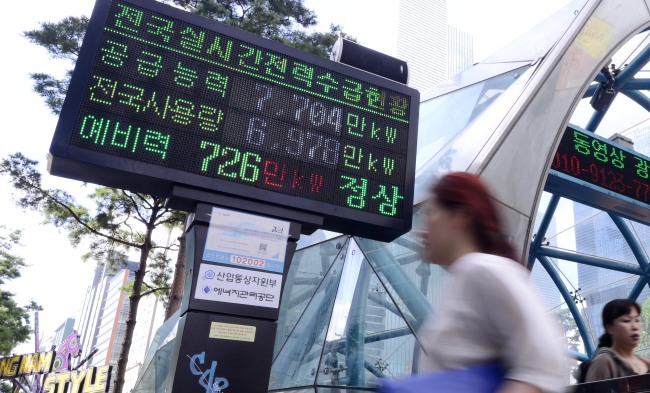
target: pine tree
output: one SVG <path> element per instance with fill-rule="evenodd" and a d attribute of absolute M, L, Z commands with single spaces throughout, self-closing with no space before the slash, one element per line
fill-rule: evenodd
<path fill-rule="evenodd" d="M 5 356 L 11 354 L 11 351 L 19 344 L 24 342 L 28 339 L 31 332 L 29 324 L 29 306 L 25 307 L 20 307 L 13 298 L 14 294 L 5 290 L 0 288 L 0 356 Z M 4 286 L 7 281 L 13 279 L 20 277 L 20 269 L 25 266 L 24 259 L 18 256 L 13 253 L 13 247 L 19 244 L 20 236 L 20 231 L 16 231 L 8 232 L 4 226 L 0 226 L 1 233 L 0 234 L 0 287 Z M 34 302 L 33 307 L 38 307 Z"/>
<path fill-rule="evenodd" d="M 37 169 L 38 162 L 27 158 L 20 153 L 14 153 L 0 162 L 0 174 L 8 176 L 18 197 L 16 202 L 19 207 L 39 211 L 44 215 L 46 222 L 66 230 L 71 244 L 76 247 L 84 241 L 88 243 L 89 251 L 84 255 L 84 259 L 91 259 L 98 263 L 121 267 L 127 260 L 127 253 L 134 250 L 138 251 L 138 265 L 133 283 L 130 287 L 129 306 L 125 336 L 116 369 L 116 388 L 123 383 L 140 299 L 150 293 L 169 291 L 169 261 L 165 254 L 168 246 L 158 246 L 152 239 L 155 229 L 175 227 L 183 223 L 185 214 L 164 207 L 165 199 L 112 188 L 102 187 L 95 188 L 88 197 L 94 204 L 94 208 L 90 209 L 78 203 L 73 196 L 62 190 L 45 188 L 41 181 L 41 175 Z M 147 272 L 151 284 L 145 283 Z M 25 334 L 29 334 L 29 328 Z"/>

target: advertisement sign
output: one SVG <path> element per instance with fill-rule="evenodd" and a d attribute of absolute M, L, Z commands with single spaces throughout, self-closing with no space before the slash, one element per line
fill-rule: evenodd
<path fill-rule="evenodd" d="M 279 273 L 283 272 L 290 223 L 286 221 L 268 218 L 216 207 L 212 211 L 205 248 L 203 254 L 203 260 L 207 261 L 233 265 Z"/>
<path fill-rule="evenodd" d="M 0 358 L 0 379 L 13 379 L 35 375 L 44 374 L 42 383 L 42 393 L 107 393 L 110 387 L 112 366 L 107 366 L 92 367 L 80 370 L 76 369 L 53 373 L 57 354 L 55 350 L 49 352 L 15 355 Z"/>

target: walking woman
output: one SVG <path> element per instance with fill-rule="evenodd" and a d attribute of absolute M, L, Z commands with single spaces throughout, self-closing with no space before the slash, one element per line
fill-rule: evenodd
<path fill-rule="evenodd" d="M 648 372 L 648 363 L 633 352 L 640 340 L 642 329 L 640 317 L 641 308 L 634 300 L 626 299 L 615 299 L 605 305 L 602 312 L 602 321 L 605 332 L 599 339 L 598 351 L 589 366 L 586 377 L 585 382 L 590 382 L 602 380 L 643 374 Z"/>
<path fill-rule="evenodd" d="M 500 363 L 505 371 L 505 378 L 497 391 L 501 393 L 559 392 L 565 384 L 562 377 L 564 360 L 560 333 L 529 283 L 529 271 L 515 261 L 516 255 L 502 228 L 493 199 L 477 176 L 462 172 L 448 173 L 433 185 L 431 198 L 426 205 L 426 230 L 423 240 L 427 260 L 444 267 L 452 276 L 441 305 L 423 325 L 419 333 L 424 348 L 420 361 L 420 373 L 459 369 L 496 362 Z"/>

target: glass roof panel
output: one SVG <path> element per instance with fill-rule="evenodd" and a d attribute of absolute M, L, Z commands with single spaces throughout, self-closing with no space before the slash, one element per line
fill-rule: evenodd
<path fill-rule="evenodd" d="M 567 30 L 570 25 L 588 1 L 585 0 L 575 0 L 570 3 L 533 28 L 516 39 L 494 54 L 484 60 L 485 63 L 519 61 L 527 59 L 530 60 L 535 60 L 544 56 L 548 51 Z"/>
<path fill-rule="evenodd" d="M 630 227 L 632 232 L 639 243 L 642 252 L 645 254 L 646 260 L 650 260 L 650 226 L 628 220 L 625 220 Z"/>
<path fill-rule="evenodd" d="M 510 86 L 529 66 L 524 66 L 493 77 L 489 79 L 421 103 L 420 108 L 418 143 L 416 162 L 416 171 L 421 168 L 429 161 L 460 132 L 464 129 L 498 98 L 502 92 Z"/>
<path fill-rule="evenodd" d="M 636 35 L 623 45 L 612 57 L 612 63 L 618 68 L 624 67 L 627 64 L 641 52 L 645 48 L 650 44 L 650 32 L 646 31 Z M 647 68 L 647 65 L 643 68 Z"/>

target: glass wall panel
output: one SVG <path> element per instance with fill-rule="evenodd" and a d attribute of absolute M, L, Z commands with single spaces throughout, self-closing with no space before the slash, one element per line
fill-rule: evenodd
<path fill-rule="evenodd" d="M 580 362 L 573 357 L 570 353 L 584 353 L 584 344 L 581 336 L 578 330 L 576 322 L 568 307 L 564 303 L 552 311 L 556 314 L 556 315 L 560 324 L 560 328 L 563 335 L 561 339 L 565 342 L 566 348 L 570 351 L 565 359 L 565 383 L 568 385 L 574 383 L 575 381 L 573 374 Z"/>
<path fill-rule="evenodd" d="M 317 389 L 317 393 L 366 393 L 374 391 L 375 390 L 369 389 L 364 390 L 358 389 L 347 389 L 345 388 L 343 389 L 331 387 L 332 388 L 326 387 L 318 387 Z"/>
<path fill-rule="evenodd" d="M 413 333 L 408 324 L 368 262 L 359 251 L 361 258 L 349 262 L 350 272 L 344 272 L 338 294 L 330 327 L 327 336 L 323 358 L 320 366 L 317 381 L 317 385 L 366 386 L 375 384 L 377 378 L 410 375 L 413 371 L 414 364 L 413 359 L 419 352 Z M 348 281 L 346 277 L 354 278 L 354 282 Z"/>
<path fill-rule="evenodd" d="M 358 238 L 358 243 L 382 282 L 393 301 L 408 322 L 416 324 L 412 327 L 415 332 L 429 314 L 434 306 L 438 304 L 442 295 L 444 284 L 448 276 L 446 272 L 441 268 L 423 261 L 420 255 L 421 241 L 412 234 L 408 234 L 389 244 Z"/>
<path fill-rule="evenodd" d="M 580 279 L 580 292 L 585 301 L 585 306 L 583 315 L 591 336 L 592 342 L 597 344 L 600 336 L 603 332 L 602 319 L 601 315 L 603 306 L 608 302 L 614 299 L 628 297 L 632 289 L 637 283 L 639 279 L 638 276 L 580 264 L 578 268 Z M 641 295 L 647 298 L 647 290 Z"/>
<path fill-rule="evenodd" d="M 342 271 L 345 265 L 345 254 L 340 254 L 325 273 L 324 277 L 292 329 L 284 343 L 278 351 L 272 366 L 270 380 L 270 389 L 285 389 L 293 387 L 309 386 L 314 385 L 327 330 L 329 325 Z"/>
<path fill-rule="evenodd" d="M 313 387 L 311 388 L 292 389 L 288 390 L 285 389 L 281 390 L 269 390 L 278 393 L 315 393 L 316 391 L 317 390 Z"/>
<path fill-rule="evenodd" d="M 531 275 L 531 281 L 540 295 L 542 301 L 549 311 L 558 322 L 562 334 L 560 338 L 567 349 L 568 353 L 565 366 L 565 381 L 567 385 L 574 382 L 572 376 L 573 371 L 579 363 L 573 356 L 569 356 L 569 354 L 585 353 L 584 344 L 574 317 L 564 300 L 560 292 L 548 273 L 541 263 L 537 262 L 534 266 Z M 578 289 L 571 284 L 566 272 L 561 271 L 560 266 L 560 262 L 572 264 L 575 268 L 576 264 L 571 262 L 554 260 L 549 258 L 552 263 L 552 267 L 562 278 L 564 284 L 569 292 L 573 295 L 574 303 L 582 313 L 584 310 L 584 302 Z"/>
<path fill-rule="evenodd" d="M 274 352 L 274 357 L 283 345 L 317 289 L 320 285 L 331 266 L 337 258 L 342 258 L 347 247 L 348 237 L 342 236 L 296 251 L 292 260 L 282 293 L 282 305 L 278 319 Z"/>
<path fill-rule="evenodd" d="M 146 393 L 163 393 L 166 389 L 165 383 L 169 373 L 169 365 L 171 361 L 172 352 L 177 331 L 180 314 L 180 309 L 170 316 L 170 318 L 159 327 L 154 336 L 148 350 L 135 386 L 131 392 Z"/>
<path fill-rule="evenodd" d="M 617 227 L 607 213 L 575 202 L 573 208 L 575 220 L 576 251 L 580 253 L 602 257 L 638 266 L 636 259 L 629 246 Z"/>
<path fill-rule="evenodd" d="M 628 220 L 625 220 L 630 227 L 632 232 L 639 243 L 640 248 L 645 256 L 646 260 L 650 260 L 650 226 L 642 224 Z"/>

